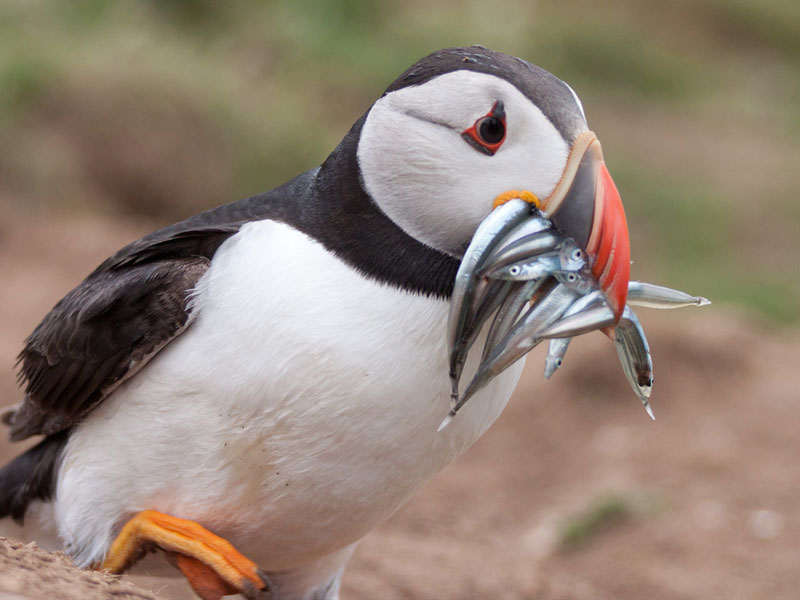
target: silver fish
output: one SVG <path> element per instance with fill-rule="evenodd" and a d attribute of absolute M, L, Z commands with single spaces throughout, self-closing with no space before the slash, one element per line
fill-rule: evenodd
<path fill-rule="evenodd" d="M 508 264 L 509 258 L 513 256 L 514 260 L 526 259 L 531 260 L 535 256 L 556 248 L 560 248 L 559 253 L 560 264 L 563 269 L 567 263 L 571 264 L 571 258 L 577 245 L 573 244 L 568 250 L 563 248 L 565 242 L 564 237 L 556 232 L 546 231 L 527 236 L 527 231 L 531 229 L 527 223 L 532 220 L 537 228 L 550 222 L 540 217 L 535 216 L 524 221 L 514 229 L 506 236 L 505 241 L 522 232 L 526 235 L 503 247 L 499 246 L 491 253 L 478 273 L 478 280 L 473 293 L 472 307 L 472 314 L 476 314 L 479 306 L 483 304 L 487 294 L 491 293 L 491 273 Z M 514 248 L 510 254 L 505 250 L 510 247 Z M 502 278 L 509 281 L 515 278 Z"/>
<path fill-rule="evenodd" d="M 584 268 L 587 264 L 585 251 L 571 239 L 566 239 L 562 244 L 559 251 L 560 267 L 561 271 L 577 271 Z M 591 274 L 589 274 L 589 280 L 591 283 Z"/>
<path fill-rule="evenodd" d="M 643 330 L 634 312 L 627 305 L 615 329 L 615 346 L 625 375 L 631 387 L 640 399 L 650 417 L 655 419 L 649 400 L 652 391 L 653 379 L 653 365 L 648 344 Z"/>
<path fill-rule="evenodd" d="M 549 378 L 561 366 L 572 337 L 614 325 L 614 310 L 588 264 L 586 251 L 571 239 L 563 236 L 550 221 L 521 200 L 512 200 L 493 211 L 479 227 L 463 258 L 455 281 L 448 321 L 448 340 L 452 408 L 438 429 L 444 428 L 473 395 L 543 340 L 550 339 L 545 366 L 545 377 Z M 627 380 L 652 418 L 653 414 L 649 403 L 652 387 L 653 366 L 646 338 L 635 314 L 628 305 L 614 328 L 615 347 Z M 631 281 L 628 290 L 628 304 L 660 308 L 710 304 L 707 299 L 656 285 Z M 459 396 L 459 383 L 468 353 L 489 319 L 491 319 L 479 367 L 463 394 Z"/>
<path fill-rule="evenodd" d="M 562 238 L 555 251 L 541 253 L 537 252 L 533 255 L 499 268 L 493 268 L 487 273 L 490 278 L 520 281 L 524 281 L 549 276 L 559 270 L 564 271 L 577 271 L 586 267 L 586 260 L 585 251 L 572 240 Z M 590 273 L 588 283 L 592 282 Z M 537 250 L 544 247 L 538 245 Z M 526 245 L 526 249 L 531 247 Z M 493 262 L 492 267 L 496 267 Z"/>
<path fill-rule="evenodd" d="M 599 287 L 588 270 L 581 269 L 576 271 L 568 270 L 559 270 L 552 273 L 556 280 L 582 295 L 587 294 L 595 290 L 599 290 Z"/>
<path fill-rule="evenodd" d="M 538 334 L 543 339 L 572 337 L 614 325 L 615 315 L 600 291 L 580 297 L 565 311 L 563 316 Z"/>
<path fill-rule="evenodd" d="M 493 378 L 506 369 L 543 340 L 538 333 L 545 329 L 560 317 L 576 297 L 576 293 L 561 284 L 556 284 L 553 288 L 544 294 L 529 310 L 489 354 L 480 366 L 463 395 L 452 408 L 449 414 L 452 418 L 467 401 L 472 396 Z"/>
<path fill-rule="evenodd" d="M 501 280 L 495 280 L 479 279 L 474 292 L 470 308 L 470 314 L 471 318 L 468 324 L 469 329 L 482 325 L 485 321 L 500 305 L 514 286 L 514 282 Z M 500 295 L 499 300 L 496 296 Z"/>
<path fill-rule="evenodd" d="M 519 199 L 514 199 L 494 209 L 479 225 L 473 238 L 463 257 L 456 275 L 450 306 L 447 329 L 447 340 L 449 351 L 449 362 L 451 385 L 451 394 L 455 403 L 458 397 L 458 380 L 457 365 L 461 351 L 463 329 L 468 319 L 471 297 L 477 282 L 476 272 L 490 253 L 509 231 L 530 215 L 531 211 L 530 205 Z"/>
<path fill-rule="evenodd" d="M 539 335 L 542 339 L 546 339 L 572 337 L 580 335 L 606 327 L 614 325 L 615 315 L 609 306 L 600 305 L 589 308 L 568 317 L 564 317 L 541 332 Z"/>
<path fill-rule="evenodd" d="M 508 245 L 533 235 L 553 228 L 552 222 L 539 213 L 533 213 L 530 218 L 525 220 L 507 234 L 500 242 L 492 254 L 502 252 Z"/>
<path fill-rule="evenodd" d="M 690 295 L 681 291 L 657 285 L 636 281 L 630 281 L 628 287 L 628 304 L 632 305 L 658 309 L 669 309 L 695 305 L 702 306 L 712 304 L 709 300 L 703 297 Z"/>
<path fill-rule="evenodd" d="M 568 336 L 550 339 L 547 355 L 545 361 L 545 369 L 544 373 L 545 379 L 549 379 L 562 364 L 565 355 L 572 338 Z M 562 319 L 571 316 L 592 306 L 603 304 L 607 304 L 604 294 L 595 284 L 595 289 L 574 301 L 565 312 Z"/>
<path fill-rule="evenodd" d="M 489 353 L 508 333 L 517 321 L 520 316 L 525 305 L 545 282 L 545 278 L 523 282 L 511 282 L 513 287 L 511 292 L 499 307 L 491 324 L 485 343 L 481 361 L 485 360 Z"/>
<path fill-rule="evenodd" d="M 491 272 L 490 277 L 497 279 L 517 281 L 526 281 L 534 279 L 538 279 L 549 276 L 555 271 L 560 269 L 561 263 L 559 252 L 549 252 L 535 257 L 516 262 Z"/>
<path fill-rule="evenodd" d="M 565 355 L 572 339 L 571 337 L 565 337 L 561 338 L 554 338 L 549 341 L 548 350 L 545 360 L 544 377 L 548 379 L 561 367 Z"/>
<path fill-rule="evenodd" d="M 477 338 L 484 324 L 513 291 L 515 282 L 507 281 L 492 281 L 488 283 L 486 291 L 483 295 L 483 301 L 470 312 L 471 317 L 465 325 L 462 331 L 455 370 L 456 377 L 460 380 L 467 354 Z M 487 282 L 481 281 L 478 287 Z"/>
<path fill-rule="evenodd" d="M 519 261 L 524 260 L 543 253 L 555 250 L 563 242 L 564 237 L 556 231 L 550 230 L 545 230 L 519 238 L 509 244 L 500 247 L 489 256 L 480 272 L 480 276 L 491 276 L 493 271 Z"/>

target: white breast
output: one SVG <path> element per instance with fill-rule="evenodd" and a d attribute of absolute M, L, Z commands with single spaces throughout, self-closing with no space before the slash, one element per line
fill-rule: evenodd
<path fill-rule="evenodd" d="M 499 415 L 520 376 L 521 363 L 504 373 L 471 401 L 447 430 L 436 432 L 449 407 L 445 336 L 447 302 L 410 293 L 366 279 L 306 236 L 285 225 L 264 221 L 246 225 L 220 248 L 195 293 L 196 319 L 188 331 L 162 351 L 142 372 L 111 395 L 70 437 L 58 483 L 55 513 L 60 533 L 80 563 L 88 564 L 102 557 L 120 522 L 139 510 L 151 508 L 200 522 L 230 540 L 268 571 L 286 569 L 316 560 L 356 541 L 398 509 L 419 486 L 473 443 Z M 477 365 L 467 364 L 465 379 Z"/>

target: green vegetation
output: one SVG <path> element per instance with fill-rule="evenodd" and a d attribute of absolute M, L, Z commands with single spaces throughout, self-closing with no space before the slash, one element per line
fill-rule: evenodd
<path fill-rule="evenodd" d="M 607 494 L 593 499 L 585 509 L 566 518 L 562 524 L 559 544 L 562 550 L 569 551 L 576 550 L 588 544 L 600 534 L 622 524 L 635 515 L 645 516 L 657 514 L 665 510 L 664 502 L 648 495 L 629 493 L 624 494 Z"/>
<path fill-rule="evenodd" d="M 624 0 L 614 3 L 509 0 L 491 5 L 476 1 L 287 0 L 216 2 L 209 0 L 75 0 L 64 4 L 37 0 L 1 0 L 0 5 L 0 170 L 2 201 L 37 206 L 147 215 L 162 222 L 269 188 L 320 162 L 390 81 L 416 59 L 440 47 L 478 43 L 527 58 L 565 78 L 581 95 L 591 124 L 598 131 L 631 220 L 636 277 L 710 296 L 717 306 L 729 302 L 749 307 L 778 325 L 800 321 L 800 242 L 797 194 L 800 179 L 800 4 L 792 0 Z"/>

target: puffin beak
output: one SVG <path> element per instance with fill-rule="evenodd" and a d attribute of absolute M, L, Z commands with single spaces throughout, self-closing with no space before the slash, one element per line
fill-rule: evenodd
<path fill-rule="evenodd" d="M 605 165 L 600 144 L 593 132 L 587 131 L 579 135 L 574 143 L 561 179 L 552 194 L 542 202 L 542 210 L 560 232 L 587 250 L 591 272 L 599 283 L 614 314 L 614 322 L 618 322 L 626 304 L 630 270 L 630 246 L 626 218 L 618 191 Z"/>
<path fill-rule="evenodd" d="M 541 201 L 528 191 L 511 190 L 495 198 L 495 208 L 478 227 L 457 271 L 451 299 L 447 333 L 453 415 L 472 394 L 546 338 L 572 336 L 599 329 L 614 340 L 614 326 L 619 322 L 627 302 L 630 265 L 630 251 L 627 225 L 620 197 L 605 165 L 600 145 L 594 133 L 586 130 L 575 140 L 560 180 L 551 195 Z M 494 318 L 486 338 L 482 363 L 463 396 L 459 394 L 459 382 L 468 352 L 484 325 L 493 314 Z M 571 307 L 579 298 L 596 289 L 593 306 Z M 519 316 L 529 301 L 531 306 L 524 315 Z"/>
<path fill-rule="evenodd" d="M 447 329 L 452 408 L 438 429 L 444 428 L 476 392 L 545 339 L 552 340 L 548 356 L 547 377 L 559 366 L 571 337 L 600 329 L 615 342 L 626 376 L 651 416 L 648 401 L 652 384 L 652 363 L 644 334 L 628 303 L 630 264 L 630 247 L 626 220 L 619 193 L 605 165 L 600 145 L 593 132 L 586 131 L 576 138 L 561 177 L 552 194 L 542 201 L 528 191 L 510 190 L 495 198 L 494 209 L 479 225 L 463 257 L 454 283 Z M 708 303 L 706 299 L 639 282 L 632 282 L 631 303 L 659 308 Z M 490 318 L 481 361 L 466 389 L 460 394 L 459 383 L 470 348 Z"/>

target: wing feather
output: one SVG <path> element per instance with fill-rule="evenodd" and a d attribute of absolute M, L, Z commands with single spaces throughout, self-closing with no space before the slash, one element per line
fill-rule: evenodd
<path fill-rule="evenodd" d="M 165 346 L 190 324 L 190 293 L 209 266 L 212 254 L 225 238 L 238 230 L 236 226 L 178 232 L 174 235 L 151 236 L 135 242 L 109 259 L 55 305 L 26 341 L 18 359 L 19 379 L 25 390 L 25 400 L 10 419 L 12 441 L 39 434 L 51 435 L 72 426 L 106 398 L 111 391 L 138 371 Z"/>

